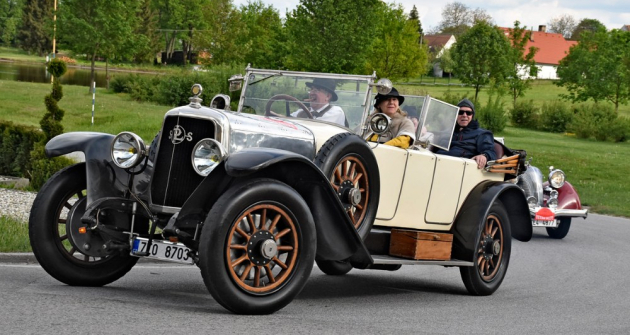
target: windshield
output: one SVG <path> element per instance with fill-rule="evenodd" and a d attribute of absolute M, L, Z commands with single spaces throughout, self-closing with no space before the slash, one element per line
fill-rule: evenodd
<path fill-rule="evenodd" d="M 318 121 L 331 123 L 346 127 L 358 132 L 363 120 L 365 107 L 364 102 L 369 89 L 370 76 L 328 75 L 324 74 L 281 72 L 268 73 L 264 72 L 255 72 L 249 72 L 246 77 L 239 108 L 240 112 L 274 117 L 305 118 L 312 118 Z"/>

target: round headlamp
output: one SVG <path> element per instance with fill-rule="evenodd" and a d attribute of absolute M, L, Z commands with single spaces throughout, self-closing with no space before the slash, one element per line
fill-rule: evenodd
<path fill-rule="evenodd" d="M 532 208 L 536 207 L 538 205 L 538 201 L 536 197 L 533 196 L 529 196 L 527 199 L 528 206 Z"/>
<path fill-rule="evenodd" d="M 370 130 L 374 133 L 379 135 L 387 131 L 391 122 L 391 121 L 390 117 L 382 113 L 376 113 L 371 116 L 369 120 L 369 124 Z"/>
<path fill-rule="evenodd" d="M 114 163 L 119 167 L 125 169 L 133 168 L 141 162 L 145 155 L 146 151 L 146 147 L 142 139 L 136 134 L 129 132 L 122 132 L 113 139 L 111 150 L 111 156 Z"/>
<path fill-rule="evenodd" d="M 560 188 L 564 185 L 565 181 L 565 175 L 563 171 L 559 170 L 555 170 L 551 171 L 548 177 L 549 183 L 553 188 Z"/>
<path fill-rule="evenodd" d="M 222 161 L 225 156 L 225 153 L 223 148 L 219 142 L 213 139 L 203 139 L 195 145 L 192 154 L 192 161 L 193 167 L 198 174 L 205 177 Z"/>

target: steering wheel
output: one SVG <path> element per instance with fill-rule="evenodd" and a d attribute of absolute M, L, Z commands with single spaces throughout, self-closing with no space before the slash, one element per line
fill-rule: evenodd
<path fill-rule="evenodd" d="M 283 94 L 279 94 L 270 98 L 266 105 L 265 110 L 265 116 L 274 116 L 271 111 L 271 107 L 274 101 L 282 100 L 291 101 L 297 103 L 300 108 L 304 111 L 309 119 L 313 119 L 314 118 L 310 111 L 308 107 L 307 107 L 300 101 L 294 97 L 289 95 Z M 287 109 L 287 115 L 285 116 L 290 116 L 290 115 Z"/>

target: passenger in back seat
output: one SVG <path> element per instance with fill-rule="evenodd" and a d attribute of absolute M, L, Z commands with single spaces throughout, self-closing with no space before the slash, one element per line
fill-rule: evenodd
<path fill-rule="evenodd" d="M 441 149 L 435 153 L 459 157 L 470 158 L 476 161 L 479 169 L 483 169 L 488 161 L 497 159 L 494 147 L 494 141 L 493 134 L 488 130 L 480 128 L 477 120 L 473 119 L 475 114 L 474 105 L 469 99 L 464 99 L 456 105 L 460 107 L 456 125 L 451 142 L 450 150 L 446 151 Z"/>

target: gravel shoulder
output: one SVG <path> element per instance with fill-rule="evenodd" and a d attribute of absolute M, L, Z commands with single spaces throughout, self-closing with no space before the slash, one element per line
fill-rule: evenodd
<path fill-rule="evenodd" d="M 30 210 L 37 193 L 17 190 L 0 188 L 0 215 L 15 218 L 27 222 L 30 214 Z"/>

